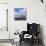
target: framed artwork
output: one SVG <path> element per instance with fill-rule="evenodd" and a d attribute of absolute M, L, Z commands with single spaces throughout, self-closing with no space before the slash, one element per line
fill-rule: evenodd
<path fill-rule="evenodd" d="M 27 9 L 25 8 L 14 8 L 14 20 L 26 20 L 27 16 Z"/>

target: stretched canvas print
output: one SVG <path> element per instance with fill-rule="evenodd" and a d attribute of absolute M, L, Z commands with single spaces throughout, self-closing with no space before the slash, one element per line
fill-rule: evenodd
<path fill-rule="evenodd" d="M 25 8 L 15 8 L 14 11 L 14 20 L 26 20 L 27 14 L 27 9 Z"/>

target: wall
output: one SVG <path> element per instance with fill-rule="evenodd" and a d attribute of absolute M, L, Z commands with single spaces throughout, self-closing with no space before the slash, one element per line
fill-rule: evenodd
<path fill-rule="evenodd" d="M 8 3 L 8 0 L 0 0 L 0 3 Z"/>
<path fill-rule="evenodd" d="M 22 0 L 15 0 L 17 1 L 14 0 L 12 1 L 10 1 L 9 5 L 10 3 L 9 8 L 10 6 L 9 11 L 9 16 L 10 14 L 9 18 L 10 20 L 9 21 L 10 25 L 9 26 L 9 30 L 11 33 L 11 37 L 12 35 L 11 39 L 13 37 L 13 33 L 17 30 L 22 31 L 23 30 L 27 30 L 27 23 L 34 23 L 32 22 L 36 23 L 40 23 L 42 26 L 43 34 L 45 45 L 46 43 L 46 35 L 45 37 L 46 29 L 46 22 L 45 9 L 45 4 L 42 4 L 40 0 L 26 0 L 20 1 Z M 14 8 L 19 8 L 17 7 L 27 8 L 27 20 L 25 21 L 14 21 Z M 44 2 L 45 2 L 45 1 L 44 0 Z"/>
<path fill-rule="evenodd" d="M 26 0 L 20 1 L 22 0 L 15 0 L 17 1 L 14 0 L 13 1 L 9 1 L 9 30 L 11 33 L 12 36 L 12 32 L 13 33 L 17 30 L 22 31 L 23 30 L 27 30 L 27 23 L 34 23 L 32 22 L 36 23 L 34 22 L 39 23 L 43 26 L 44 31 L 45 30 L 45 26 L 46 22 L 44 21 L 46 21 L 46 17 L 44 11 L 44 6 L 41 2 L 40 0 Z M 14 8 L 18 8 L 18 7 L 22 8 L 20 7 L 25 8 L 27 8 L 27 20 L 25 21 L 15 21 L 14 18 Z M 45 23 L 44 24 L 44 22 L 45 22 Z"/>
<path fill-rule="evenodd" d="M 34 23 L 32 22 L 36 23 L 40 23 L 42 26 L 44 39 L 45 43 L 46 43 L 45 39 L 46 40 L 45 34 L 46 32 L 45 33 L 46 29 L 46 22 L 45 9 L 45 5 L 40 2 L 42 1 L 38 0 L 26 0 L 20 1 L 22 0 L 15 0 L 17 1 L 14 0 L 13 1 L 9 1 L 9 30 L 11 33 L 10 34 L 11 38 L 15 38 L 13 36 L 15 31 L 17 31 L 18 29 L 19 32 L 23 30 L 27 30 L 27 23 Z M 18 7 L 22 8 L 20 7 L 25 8 L 27 8 L 27 20 L 25 21 L 15 21 L 14 18 L 14 8 L 18 8 Z"/>
<path fill-rule="evenodd" d="M 8 15 L 9 19 L 7 20 L 9 20 L 8 25 L 9 23 L 9 29 L 8 29 L 10 33 L 10 37 L 11 36 L 10 38 L 14 38 L 13 36 L 14 34 L 13 33 L 18 30 L 20 32 L 23 30 L 27 30 L 27 23 L 31 23 L 35 22 L 36 23 L 40 23 L 42 25 L 43 31 L 44 41 L 46 45 L 46 35 L 45 37 L 46 31 L 46 22 L 45 9 L 45 4 L 43 5 L 40 0 L 15 0 L 17 1 L 13 0 L 9 0 L 9 2 L 5 0 L 4 3 L 5 1 L 9 3 L 8 8 L 9 10 Z M 25 21 L 14 21 L 14 8 L 18 8 L 17 7 L 27 8 L 27 20 Z M 1 2 L 2 2 L 2 1 L 1 0 Z"/>

